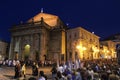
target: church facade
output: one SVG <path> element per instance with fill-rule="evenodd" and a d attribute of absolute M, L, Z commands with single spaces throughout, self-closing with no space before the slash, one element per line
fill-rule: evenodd
<path fill-rule="evenodd" d="M 110 46 L 106 45 L 102 45 L 106 47 L 101 48 L 100 46 L 101 44 L 99 40 L 100 37 L 94 34 L 94 32 L 91 32 L 81 27 L 79 27 L 68 29 L 68 28 L 58 16 L 45 13 L 41 12 L 27 21 L 26 23 L 21 23 L 17 25 L 14 25 L 10 30 L 11 34 L 11 38 L 9 54 L 9 59 L 29 60 L 35 60 L 39 61 L 39 60 L 43 61 L 46 60 L 50 60 L 60 62 L 70 60 L 74 61 L 78 58 L 82 60 L 88 60 L 97 59 L 108 58 L 108 55 L 111 58 L 116 58 L 116 50 L 115 46 L 113 42 L 107 42 L 111 45 Z M 105 57 L 106 55 L 107 57 Z"/>
<path fill-rule="evenodd" d="M 43 60 L 47 59 L 54 60 L 65 60 L 66 46 L 66 42 L 65 44 L 66 38 L 66 30 L 67 26 L 62 22 L 58 16 L 53 15 L 41 12 L 42 13 L 40 13 L 27 21 L 26 23 L 22 23 L 18 25 L 13 26 L 10 30 L 11 34 L 11 41 L 9 55 L 9 59 L 14 59 L 25 60 L 29 59 L 30 60 Z"/>

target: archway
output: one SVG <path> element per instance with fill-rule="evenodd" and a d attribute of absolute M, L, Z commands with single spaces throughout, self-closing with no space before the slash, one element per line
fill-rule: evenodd
<path fill-rule="evenodd" d="M 27 60 L 29 59 L 30 49 L 30 45 L 28 44 L 26 44 L 24 48 L 24 59 Z"/>

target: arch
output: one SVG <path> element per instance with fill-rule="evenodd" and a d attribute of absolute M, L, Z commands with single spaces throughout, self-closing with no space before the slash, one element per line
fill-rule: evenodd
<path fill-rule="evenodd" d="M 28 44 L 27 43 L 24 47 L 24 56 L 25 60 L 29 58 L 30 52 L 30 45 Z"/>

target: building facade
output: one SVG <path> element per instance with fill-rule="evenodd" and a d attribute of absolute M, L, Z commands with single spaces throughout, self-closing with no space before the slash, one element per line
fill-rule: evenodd
<path fill-rule="evenodd" d="M 39 13 L 39 14 L 28 20 L 27 23 L 22 23 L 18 25 L 13 26 L 10 30 L 11 34 L 11 42 L 10 46 L 9 59 L 18 59 L 27 60 L 25 59 L 34 60 L 43 60 L 48 59 L 53 60 L 54 58 L 55 62 L 57 60 L 65 60 L 65 55 L 64 55 L 66 51 L 65 52 L 66 45 L 65 41 L 66 37 L 65 38 L 66 32 L 65 33 L 66 25 L 62 22 L 58 16 L 53 15 L 45 13 Z"/>
<path fill-rule="evenodd" d="M 10 29 L 11 35 L 11 40 L 9 54 L 9 59 L 29 60 L 40 60 L 42 61 L 47 60 L 51 60 L 59 62 L 69 60 L 75 61 L 76 59 L 87 60 L 97 59 L 109 57 L 114 58 L 116 57 L 115 52 L 115 46 L 114 42 L 111 41 L 101 42 L 101 45 L 99 39 L 100 37 L 94 34 L 94 32 L 90 32 L 87 30 L 81 27 L 79 27 L 71 29 L 67 29 L 67 27 L 63 22 L 58 16 L 45 13 L 41 12 L 32 18 L 27 21 L 26 23 L 21 23 L 17 25 L 15 25 Z M 101 46 L 102 44 L 102 48 Z"/>
<path fill-rule="evenodd" d="M 0 40 L 0 60 L 4 60 L 7 56 L 8 53 L 7 52 L 8 48 L 7 50 L 8 44 L 8 43 L 2 40 Z"/>
<path fill-rule="evenodd" d="M 81 60 L 88 59 L 98 59 L 99 57 L 99 37 L 93 33 L 92 33 L 81 27 L 76 27 L 78 28 L 75 28 L 67 30 L 67 54 L 68 58 L 67 58 L 68 60 L 71 59 L 74 61 L 75 59 L 80 58 Z"/>
<path fill-rule="evenodd" d="M 120 64 L 120 33 L 116 33 L 118 34 L 114 34 L 104 39 L 104 41 L 113 41 L 114 42 L 116 46 L 115 47 L 116 54 L 115 54 L 119 64 Z"/>
<path fill-rule="evenodd" d="M 116 58 L 116 43 L 110 40 L 105 40 L 107 41 L 100 41 L 100 53 L 102 58 L 111 58 L 109 59 L 113 58 Z"/>

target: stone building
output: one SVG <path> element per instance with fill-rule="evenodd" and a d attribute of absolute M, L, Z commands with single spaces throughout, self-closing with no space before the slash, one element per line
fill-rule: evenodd
<path fill-rule="evenodd" d="M 10 46 L 9 59 L 20 59 L 26 60 L 24 59 L 37 60 L 43 60 L 48 59 L 56 61 L 57 60 L 65 60 L 65 58 L 66 58 L 64 54 L 66 53 L 65 49 L 66 47 L 65 38 L 66 33 L 65 31 L 67 27 L 61 20 L 58 16 L 45 13 L 41 12 L 32 18 L 27 21 L 26 23 L 22 23 L 18 25 L 14 25 L 10 30 L 11 34 L 11 42 Z"/>
<path fill-rule="evenodd" d="M 119 65 L 120 63 L 120 33 L 115 34 L 111 35 L 104 39 L 102 40 L 105 41 L 111 41 L 115 43 L 115 50 L 116 54 L 115 54 L 118 60 Z"/>
<path fill-rule="evenodd" d="M 115 58 L 116 55 L 114 54 L 115 52 L 115 45 L 114 43 L 110 41 L 104 42 L 101 43 L 102 47 L 100 45 L 99 36 L 95 35 L 94 32 L 90 32 L 85 29 L 81 27 L 80 27 L 69 29 L 67 27 L 63 22 L 58 16 L 41 12 L 35 16 L 31 18 L 25 23 L 23 23 L 23 22 L 17 25 L 12 26 L 12 27 L 10 30 L 11 34 L 11 38 L 9 54 L 9 59 L 29 60 L 39 60 L 43 61 L 47 59 L 47 60 L 51 60 L 59 62 L 64 61 L 71 59 L 74 61 L 76 60 L 74 59 L 80 58 L 81 60 L 85 60 L 98 59 L 104 56 L 108 56 L 112 58 Z M 104 51 L 107 51 L 107 52 L 106 54 Z M 104 45 L 104 43 L 106 44 L 108 45 Z M 120 53 L 120 48 L 119 51 Z M 109 50 L 108 52 L 107 50 Z M 120 37 L 119 38 L 120 40 Z"/>
<path fill-rule="evenodd" d="M 71 59 L 74 61 L 76 58 L 80 58 L 81 60 L 88 59 L 95 59 L 99 58 L 99 37 L 93 33 L 92 33 L 81 27 L 76 27 L 78 28 L 75 28 L 67 30 L 67 54 L 68 58 L 67 58 L 68 60 Z"/>
<path fill-rule="evenodd" d="M 8 42 L 1 40 L 0 41 L 0 60 L 4 60 L 7 56 L 8 52 L 7 54 L 8 46 Z"/>
<path fill-rule="evenodd" d="M 110 40 L 105 40 L 107 41 L 100 41 L 100 53 L 102 58 L 116 58 L 116 43 Z"/>

